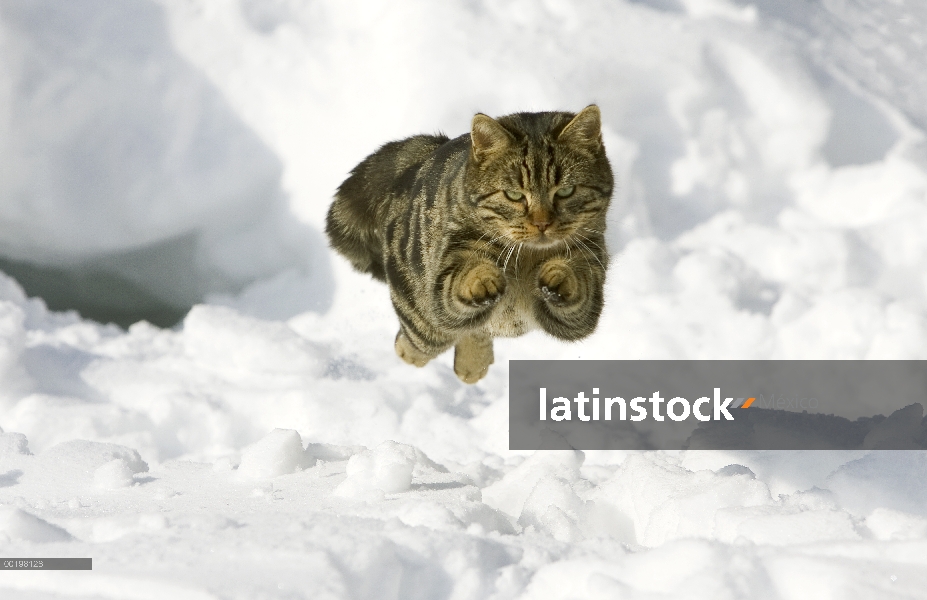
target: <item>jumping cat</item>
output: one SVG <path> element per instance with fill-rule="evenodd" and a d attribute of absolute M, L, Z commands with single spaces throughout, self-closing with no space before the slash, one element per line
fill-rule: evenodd
<path fill-rule="evenodd" d="M 386 144 L 358 164 L 338 189 L 327 216 L 326 231 L 332 245 L 359 270 L 387 283 L 400 326 L 395 342 L 396 353 L 407 362 L 420 367 L 450 347 L 455 346 L 454 369 L 460 380 L 472 384 L 484 377 L 493 361 L 493 337 L 516 337 L 538 327 L 561 340 L 579 340 L 595 330 L 603 305 L 603 287 L 608 260 L 604 237 L 606 212 L 613 188 L 613 176 L 602 140 L 600 110 L 593 104 L 577 114 L 566 112 L 517 113 L 493 119 L 481 113 L 474 116 L 470 133 L 451 139 L 443 135 L 419 135 Z"/>

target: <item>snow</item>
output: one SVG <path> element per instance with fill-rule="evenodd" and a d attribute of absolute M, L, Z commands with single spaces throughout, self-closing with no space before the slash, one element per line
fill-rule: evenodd
<path fill-rule="evenodd" d="M 0 597 L 21 598 L 915 598 L 927 589 L 927 455 L 922 451 L 509 452 L 506 362 L 511 359 L 922 359 L 927 357 L 927 159 L 924 38 L 927 13 L 918 3 L 689 0 L 500 2 L 180 0 L 72 3 L 0 1 L 0 269 L 32 289 L 44 281 L 48 298 L 29 297 L 15 280 L 0 273 L 0 551 L 4 557 L 93 556 L 93 572 L 3 572 Z M 606 145 L 619 183 L 607 230 L 612 259 L 600 329 L 585 341 L 566 345 L 537 333 L 496 343 L 496 361 L 483 381 L 471 387 L 457 380 L 448 354 L 417 370 L 393 355 L 396 321 L 385 289 L 328 251 L 320 231 L 332 192 L 355 164 L 383 142 L 419 132 L 463 133 L 473 113 L 581 108 L 592 101 L 602 108 Z M 184 318 L 178 327 L 101 325 L 62 308 L 129 317 L 138 306 Z M 872 431 L 867 449 L 889 443 L 887 427 Z M 113 294 L 92 293 L 101 280 Z M 886 418 L 917 424 L 907 413 Z"/>
<path fill-rule="evenodd" d="M 289 474 L 301 469 L 303 465 L 305 452 L 301 438 L 295 430 L 274 429 L 268 435 L 242 450 L 241 462 L 238 466 L 237 474 L 244 479 L 269 479 L 280 475 Z"/>

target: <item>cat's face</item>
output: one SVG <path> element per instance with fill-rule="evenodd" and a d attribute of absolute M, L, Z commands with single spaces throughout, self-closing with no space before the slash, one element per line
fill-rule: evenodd
<path fill-rule="evenodd" d="M 491 235 L 505 243 L 518 243 L 539 248 L 549 247 L 573 240 L 578 244 L 589 242 L 591 237 L 601 237 L 613 184 L 612 174 L 601 139 L 600 115 L 597 106 L 589 106 L 575 116 L 569 113 L 519 113 L 494 120 L 484 115 L 474 117 L 471 139 L 471 153 L 466 184 L 475 205 L 476 215 Z"/>

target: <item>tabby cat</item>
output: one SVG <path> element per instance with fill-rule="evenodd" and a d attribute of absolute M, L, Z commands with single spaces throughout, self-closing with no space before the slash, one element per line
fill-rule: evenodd
<path fill-rule="evenodd" d="M 386 144 L 357 165 L 339 188 L 327 217 L 326 230 L 332 245 L 359 270 L 387 283 L 400 326 L 394 349 L 404 361 L 420 367 L 450 347 L 455 346 L 454 369 L 460 380 L 472 384 L 484 376 L 493 360 L 492 337 L 516 337 L 538 327 L 562 340 L 578 340 L 595 330 L 603 305 L 603 286 L 608 259 L 604 239 L 605 218 L 614 180 L 602 141 L 599 108 L 592 104 L 577 114 L 565 112 L 517 113 L 494 119 L 480 113 L 473 117 L 471 132 L 451 140 L 443 135 L 420 135 Z"/>

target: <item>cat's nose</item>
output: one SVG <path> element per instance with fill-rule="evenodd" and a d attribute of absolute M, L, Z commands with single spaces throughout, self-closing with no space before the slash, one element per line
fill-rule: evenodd
<path fill-rule="evenodd" d="M 536 226 L 540 233 L 542 233 L 550 226 L 551 222 L 549 219 L 539 219 L 537 220 L 533 220 L 533 225 Z"/>

